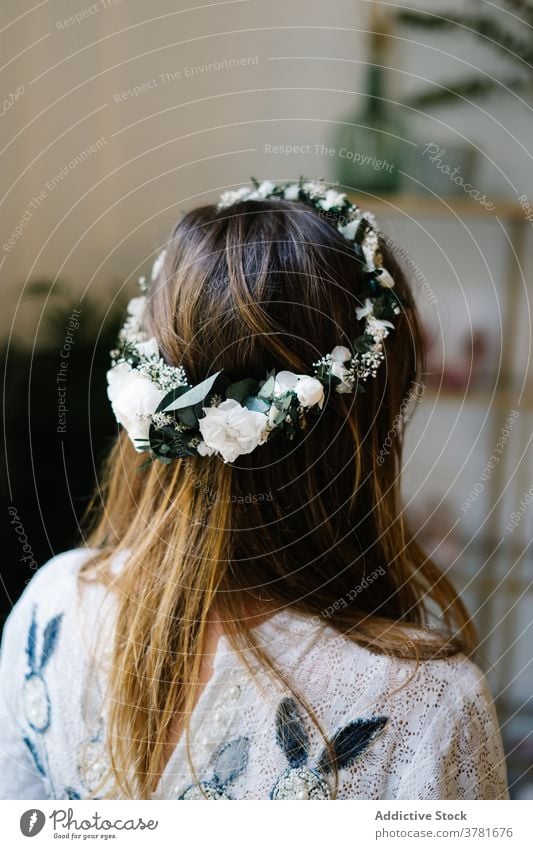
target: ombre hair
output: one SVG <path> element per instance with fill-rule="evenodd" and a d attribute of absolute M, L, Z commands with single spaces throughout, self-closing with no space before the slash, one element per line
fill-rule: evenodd
<path fill-rule="evenodd" d="M 288 608 L 319 619 L 367 650 L 422 661 L 473 649 L 474 630 L 451 584 L 421 548 L 407 525 L 400 499 L 400 476 L 405 405 L 420 381 L 422 342 L 417 310 L 396 252 L 380 237 L 384 265 L 394 277 L 397 291 L 407 304 L 385 344 L 386 359 L 376 378 L 367 382 L 364 394 L 342 395 L 330 391 L 323 409 L 295 440 L 274 439 L 229 466 L 216 457 L 191 456 L 165 465 L 155 462 L 145 468 L 124 432 L 119 434 L 91 510 L 92 529 L 86 542 L 100 551 L 80 572 L 112 586 L 118 607 L 108 693 L 107 738 L 115 792 L 130 798 L 149 798 L 157 781 L 172 719 L 183 716 L 184 734 L 197 696 L 207 626 L 215 609 L 234 648 L 262 663 L 276 677 L 293 686 L 263 648 L 256 644 L 249 620 L 250 603 L 264 592 L 279 610 Z M 294 201 L 242 201 L 223 211 L 209 205 L 191 211 L 180 220 L 169 239 L 164 266 L 148 298 L 149 326 L 167 363 L 183 366 L 193 384 L 222 368 L 235 381 L 244 375 L 261 380 L 271 369 L 310 374 L 310 365 L 335 345 L 350 345 L 364 284 L 361 265 L 329 216 Z M 125 563 L 117 576 L 110 571 L 114 556 L 127 551 Z M 296 695 L 313 717 L 312 698 Z M 439 612 L 437 628 L 429 615 Z M 346 598 L 354 599 L 344 606 L 335 603 Z M 376 580 L 362 580 L 376 571 Z"/>

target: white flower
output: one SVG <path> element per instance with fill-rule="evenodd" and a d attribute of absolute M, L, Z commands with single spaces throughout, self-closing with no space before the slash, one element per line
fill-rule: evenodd
<path fill-rule="evenodd" d="M 146 296 L 139 296 L 130 300 L 127 306 L 127 317 L 119 336 L 124 340 L 135 342 L 145 341 L 146 335 L 143 326 L 143 320 L 146 303 Z"/>
<path fill-rule="evenodd" d="M 107 371 L 107 393 L 117 420 L 126 430 L 137 451 L 142 451 L 135 439 L 147 440 L 150 426 L 150 417 L 155 411 L 167 391 L 158 388 L 155 383 L 134 369 L 127 363 L 122 362 Z"/>
<path fill-rule="evenodd" d="M 310 181 L 303 184 L 303 189 L 310 197 L 315 198 L 320 197 L 324 197 L 326 191 L 324 185 L 319 181 Z"/>
<path fill-rule="evenodd" d="M 364 318 L 373 314 L 373 302 L 371 299 L 367 298 L 363 307 L 356 308 L 356 315 L 358 320 Z"/>
<path fill-rule="evenodd" d="M 347 240 L 352 241 L 355 237 L 358 228 L 360 223 L 360 219 L 356 219 L 342 226 L 338 226 L 339 231 Z"/>
<path fill-rule="evenodd" d="M 385 338 L 389 333 L 389 328 L 394 330 L 394 326 L 390 321 L 377 319 L 373 316 L 369 316 L 367 319 L 367 332 L 373 336 L 375 340 L 380 340 Z"/>
<path fill-rule="evenodd" d="M 265 442 L 268 434 L 268 418 L 264 413 L 253 411 L 241 406 L 238 402 L 231 398 L 214 407 L 203 408 L 204 416 L 199 421 L 199 426 L 205 447 L 200 443 L 196 448 L 205 454 L 216 451 L 222 456 L 225 462 L 234 462 L 239 455 L 251 453 L 257 446 Z"/>
<path fill-rule="evenodd" d="M 166 249 L 163 249 L 156 258 L 152 266 L 151 279 L 153 281 L 156 279 L 160 272 L 165 260 L 166 254 Z"/>
<path fill-rule="evenodd" d="M 281 371 L 275 375 L 274 397 L 282 397 L 286 392 L 291 391 L 295 393 L 301 405 L 305 407 L 311 407 L 317 404 L 322 408 L 324 397 L 324 393 L 322 385 L 316 378 L 306 375 L 300 375 L 287 371 Z"/>
<path fill-rule="evenodd" d="M 279 372 L 275 375 L 275 382 L 273 394 L 277 397 L 284 395 L 288 390 L 294 390 L 298 382 L 298 375 L 287 370 Z"/>
<path fill-rule="evenodd" d="M 295 183 L 288 186 L 284 189 L 284 198 L 287 200 L 298 200 L 300 188 L 299 183 Z"/>
<path fill-rule="evenodd" d="M 270 181 L 263 181 L 255 190 L 251 192 L 248 196 L 250 200 L 259 200 L 264 199 L 269 196 L 275 187 L 274 183 Z"/>
<path fill-rule="evenodd" d="M 263 198 L 268 196 L 275 188 L 275 184 L 271 181 L 266 180 L 262 182 L 256 191 L 257 191 L 258 196 Z"/>
<path fill-rule="evenodd" d="M 366 298 L 364 307 L 356 308 L 356 314 L 358 319 L 366 318 L 366 331 L 376 339 L 376 340 L 385 338 L 388 334 L 390 329 L 394 329 L 394 325 L 390 321 L 377 319 L 373 314 L 373 300 Z"/>
<path fill-rule="evenodd" d="M 250 190 L 246 185 L 235 190 L 227 190 L 221 194 L 217 207 L 219 209 L 227 207 L 241 200 L 249 198 Z"/>
<path fill-rule="evenodd" d="M 343 364 L 347 361 L 351 360 L 352 356 L 351 351 L 347 347 L 343 346 L 336 346 L 331 353 L 331 357 L 333 362 Z"/>
<path fill-rule="evenodd" d="M 270 428 L 276 428 L 276 419 L 280 413 L 280 409 L 273 403 L 266 414 L 268 420 L 268 424 Z"/>
<path fill-rule="evenodd" d="M 381 267 L 381 273 L 377 278 L 379 285 L 385 288 L 393 288 L 395 284 L 393 277 L 390 274 L 385 268 Z"/>
<path fill-rule="evenodd" d="M 127 313 L 134 318 L 140 320 L 142 317 L 146 304 L 146 296 L 138 296 L 130 300 L 127 306 Z"/>
<path fill-rule="evenodd" d="M 371 247 L 367 245 L 363 244 L 362 247 L 363 253 L 365 257 L 366 265 L 369 270 L 373 270 L 375 267 L 374 256 L 375 252 L 375 248 Z"/>
<path fill-rule="evenodd" d="M 337 378 L 340 382 L 335 388 L 338 393 L 343 394 L 353 392 L 353 379 L 348 369 L 338 361 L 332 361 L 330 369 L 330 373 Z"/>
<path fill-rule="evenodd" d="M 325 210 L 329 210 L 331 207 L 338 206 L 343 204 L 345 199 L 345 194 L 336 191 L 332 189 L 326 190 L 325 196 L 320 202 L 320 207 Z"/>
<path fill-rule="evenodd" d="M 208 447 L 204 441 L 200 441 L 196 447 L 198 454 L 202 456 L 210 456 L 214 453 L 215 449 Z"/>
<path fill-rule="evenodd" d="M 148 340 L 144 342 L 137 343 L 137 349 L 140 354 L 145 357 L 150 359 L 155 357 L 155 358 L 159 359 L 159 348 L 156 339 L 153 337 Z"/>
<path fill-rule="evenodd" d="M 296 385 L 295 390 L 296 394 L 301 405 L 309 408 L 318 405 L 321 410 L 324 402 L 324 390 L 322 385 L 318 379 L 310 376 L 301 375 Z"/>

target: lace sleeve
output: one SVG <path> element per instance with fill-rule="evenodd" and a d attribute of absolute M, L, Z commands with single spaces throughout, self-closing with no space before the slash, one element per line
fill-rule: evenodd
<path fill-rule="evenodd" d="M 400 782 L 396 798 L 404 799 L 437 799 L 446 800 L 469 799 L 487 800 L 508 798 L 505 761 L 498 724 L 489 689 L 483 676 L 476 666 L 465 660 L 462 676 L 452 683 L 437 709 L 431 722 L 419 745 L 407 771 Z"/>
<path fill-rule="evenodd" d="M 28 588 L 14 608 L 5 623 L 0 653 L 0 799 L 41 799 L 48 798 L 44 780 L 44 771 L 35 746 L 31 738 L 25 731 L 19 720 L 23 713 L 22 698 L 22 688 L 27 681 L 25 673 L 26 654 L 25 649 L 27 635 L 31 619 Z"/>

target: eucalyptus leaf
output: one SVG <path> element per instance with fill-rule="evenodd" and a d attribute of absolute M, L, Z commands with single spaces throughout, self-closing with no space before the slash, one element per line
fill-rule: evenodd
<path fill-rule="evenodd" d="M 226 398 L 235 400 L 240 403 L 247 396 L 252 395 L 258 386 L 257 381 L 253 378 L 246 378 L 231 384 L 226 390 Z"/>
<path fill-rule="evenodd" d="M 198 423 L 197 416 L 194 407 L 188 407 L 177 411 L 177 415 L 180 422 L 187 427 L 196 428 Z"/>
<path fill-rule="evenodd" d="M 281 424 L 285 419 L 288 414 L 287 410 L 283 409 L 284 410 L 280 410 L 274 418 L 273 423 L 277 426 Z"/>
<path fill-rule="evenodd" d="M 270 409 L 270 404 L 261 398 L 254 396 L 248 396 L 242 400 L 242 405 L 252 411 L 265 413 Z"/>
<path fill-rule="evenodd" d="M 209 377 L 200 383 L 190 389 L 176 399 L 163 409 L 163 412 L 182 409 L 193 406 L 202 401 L 208 394 L 220 373 L 220 371 Z"/>
<path fill-rule="evenodd" d="M 190 387 L 186 386 L 181 386 L 176 388 L 169 391 L 163 398 L 157 408 L 155 412 L 161 412 L 168 408 L 168 405 L 180 397 L 188 391 L 189 391 Z"/>
<path fill-rule="evenodd" d="M 273 372 L 267 379 L 261 388 L 258 393 L 258 397 L 263 398 L 269 398 L 272 394 L 274 390 L 275 386 L 275 377 Z"/>

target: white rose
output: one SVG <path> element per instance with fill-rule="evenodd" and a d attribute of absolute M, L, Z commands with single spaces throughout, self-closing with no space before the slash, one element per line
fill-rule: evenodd
<path fill-rule="evenodd" d="M 148 358 L 155 358 L 159 359 L 159 348 L 156 339 L 153 337 L 148 340 L 144 342 L 137 343 L 137 349 L 140 354 Z"/>
<path fill-rule="evenodd" d="M 146 296 L 140 296 L 131 299 L 127 306 L 127 311 L 129 315 L 139 320 L 142 316 L 146 305 Z"/>
<path fill-rule="evenodd" d="M 203 408 L 204 416 L 199 421 L 199 426 L 205 445 L 202 449 L 206 454 L 216 451 L 222 456 L 225 462 L 234 462 L 239 455 L 251 453 L 256 447 L 266 441 L 268 420 L 265 414 L 247 409 L 231 398 L 214 407 Z"/>
<path fill-rule="evenodd" d="M 331 355 L 333 362 L 342 364 L 349 360 L 352 358 L 352 354 L 348 348 L 344 346 L 337 346 L 332 350 Z"/>
<path fill-rule="evenodd" d="M 353 382 L 348 370 L 348 369 L 339 362 L 334 361 L 331 366 L 330 373 L 341 381 L 335 388 L 339 394 L 345 394 L 353 391 Z"/>
<path fill-rule="evenodd" d="M 152 381 L 135 370 L 127 363 L 121 363 L 107 371 L 108 388 L 107 393 L 117 422 L 125 428 L 137 451 L 142 450 L 134 440 L 138 439 L 147 440 L 149 431 L 150 423 L 148 416 L 154 413 L 165 394 L 164 390 L 159 389 Z"/>
<path fill-rule="evenodd" d="M 298 375 L 287 370 L 276 373 L 275 378 L 274 395 L 277 397 L 284 395 L 288 390 L 294 390 L 298 382 Z"/>
<path fill-rule="evenodd" d="M 318 405 L 321 410 L 324 402 L 324 390 L 322 385 L 318 379 L 308 376 L 301 376 L 297 383 L 295 388 L 296 394 L 301 405 L 308 408 Z"/>

